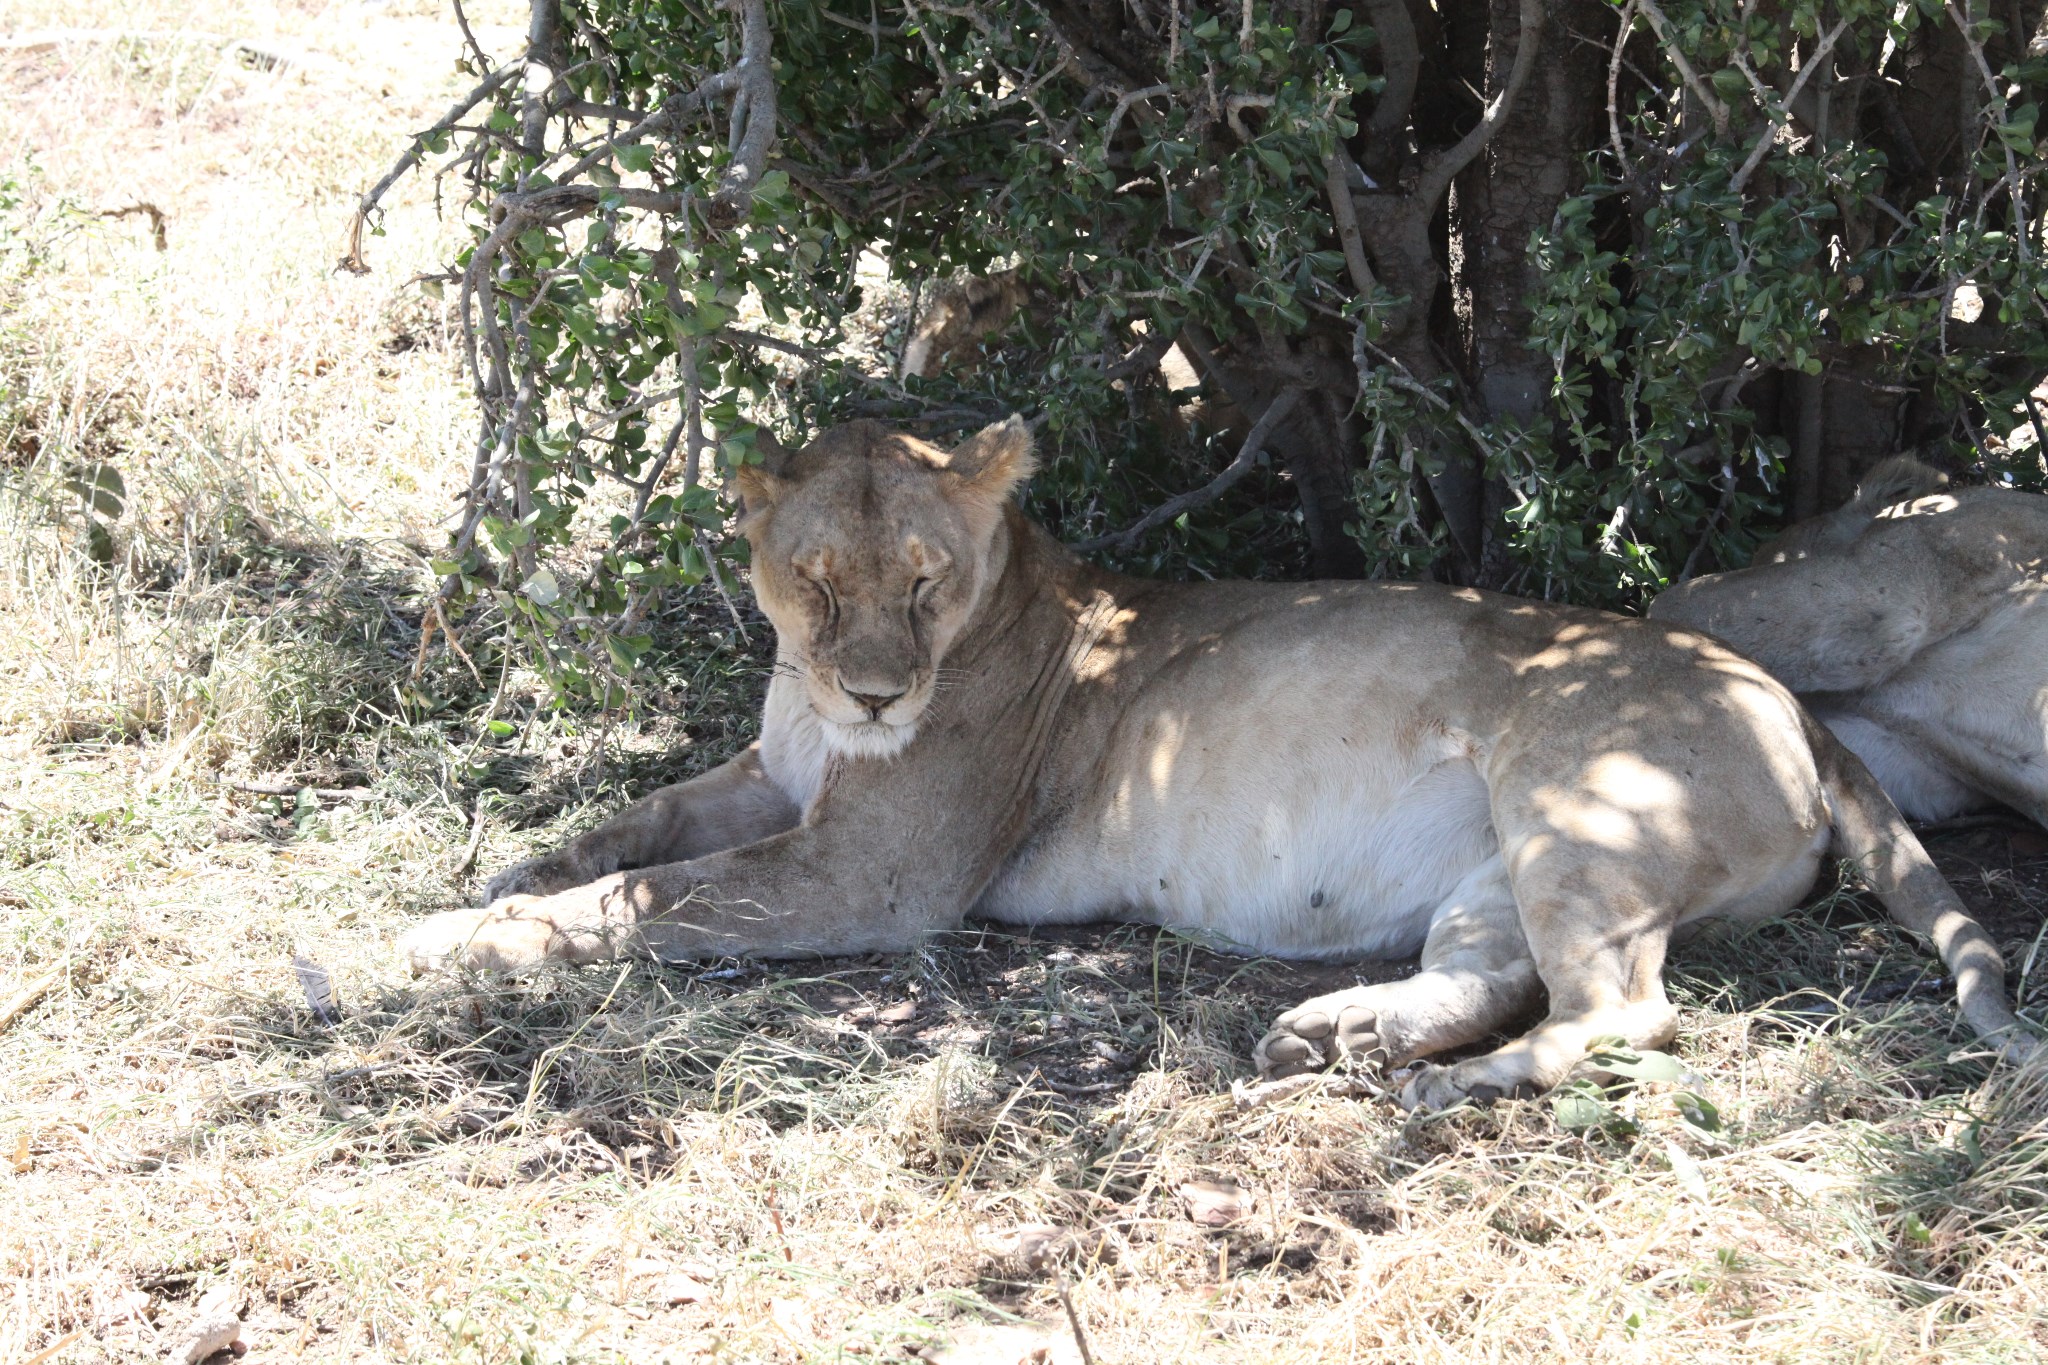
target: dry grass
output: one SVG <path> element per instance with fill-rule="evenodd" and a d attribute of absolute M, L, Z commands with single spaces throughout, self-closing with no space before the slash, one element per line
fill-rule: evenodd
<path fill-rule="evenodd" d="M 0 1038 L 0 1360 L 159 1359 L 212 1288 L 240 1298 L 256 1358 L 472 1360 L 937 1358 L 983 1362 L 1079 1358 L 1058 1297 L 1063 1285 L 1098 1360 L 2035 1360 L 2048 1353 L 2048 1072 L 1989 1072 L 1960 1046 L 1925 955 L 1855 906 L 1684 953 L 1673 970 L 1688 1016 L 1681 1052 L 1723 1120 L 1704 1132 L 1658 1086 L 1616 1096 L 1614 1125 L 1571 1134 L 1539 1103 L 1413 1120 L 1371 1103 L 1310 1099 L 1240 1114 L 1226 1092 L 1264 1018 L 1305 988 L 1287 974 L 1130 929 L 1022 939 L 967 932 L 909 959 L 830 964 L 817 975 L 623 966 L 499 981 L 404 979 L 387 951 L 403 924 L 474 889 L 456 865 L 475 825 L 485 869 L 741 742 L 756 669 L 710 609 L 680 608 L 647 718 L 610 727 L 543 711 L 529 682 L 434 653 L 415 679 L 422 566 L 467 447 L 469 414 L 437 313 L 398 286 L 445 239 L 418 185 L 394 212 L 368 280 L 329 273 L 349 196 L 455 83 L 447 23 L 426 5 L 110 10 L 50 2 L 9 22 L 255 34 L 308 57 L 279 71 L 244 70 L 204 42 L 103 43 L 0 57 L 0 166 L 23 190 L 0 228 L 0 999 L 56 966 L 53 989 Z M 2017 963 L 2039 927 L 2038 870 L 1986 875 Z M 98 537 L 65 473 L 103 461 L 122 473 L 123 504 Z M 1223 1230 L 1197 1224 L 1179 1190 L 1196 1179 L 1237 1185 L 1245 1214 Z M 339 1022 L 316 1018 L 291 971 L 294 954 L 326 966 L 341 991 Z M 363 790 L 352 799 L 262 801 L 226 783 L 284 780 Z M 144 199 L 168 213 L 168 251 L 155 251 L 145 219 L 89 216 Z M 2038 1012 L 2048 960 L 2025 987 Z"/>

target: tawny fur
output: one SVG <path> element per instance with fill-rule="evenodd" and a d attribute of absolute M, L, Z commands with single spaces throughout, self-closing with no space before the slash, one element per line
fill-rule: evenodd
<path fill-rule="evenodd" d="M 2000 802 L 2048 825 L 2048 497 L 1985 487 L 1943 493 L 1944 477 L 1903 457 L 1881 464 L 1843 509 L 1800 525 L 1760 551 L 1752 568 L 1697 579 L 1662 594 L 1652 606 L 1651 617 L 1712 633 L 1773 671 L 1868 765 L 1895 803 L 1912 818 L 1933 821 Z"/>
<path fill-rule="evenodd" d="M 1422 954 L 1415 978 L 1321 997 L 1283 1015 L 1253 1054 L 1262 1071 L 1282 1075 L 1360 1054 L 1398 1065 L 1477 1040 L 1549 1005 L 1541 1024 L 1491 1054 L 1415 1074 L 1402 1093 L 1422 1107 L 1556 1085 L 1603 1035 L 1660 1046 L 1676 1026 L 1660 974 L 1672 931 L 1708 916 L 1775 916 L 1797 903 L 1831 851 L 1857 857 L 1897 918 L 1936 940 L 1973 1027 L 2017 1053 L 2030 1045 L 2003 999 L 2001 961 L 1867 773 L 1760 668 L 1703 636 L 1661 624 L 1423 584 L 1156 583 L 1082 564 L 1019 513 L 1009 495 L 1031 470 L 1029 437 L 1015 418 L 945 452 L 867 423 L 835 429 L 792 457 L 777 451 L 741 480 L 757 595 L 778 630 L 779 656 L 759 744 L 720 770 L 644 799 L 595 831 L 493 880 L 487 908 L 432 917 L 406 938 L 411 961 L 498 967 L 646 952 L 668 959 L 900 951 L 974 913 L 1013 924 L 1112 918 L 1159 922 L 1277 957 Z"/>

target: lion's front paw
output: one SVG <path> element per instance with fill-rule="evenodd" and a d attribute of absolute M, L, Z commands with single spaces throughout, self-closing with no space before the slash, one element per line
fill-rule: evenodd
<path fill-rule="evenodd" d="M 523 861 L 502 870 L 493 876 L 486 885 L 483 899 L 486 907 L 517 896 L 540 896 L 558 893 L 592 880 L 581 868 L 560 854 L 556 853 Z"/>
<path fill-rule="evenodd" d="M 1323 1069 L 1348 1059 L 1385 1063 L 1389 1052 L 1382 1037 L 1381 1015 L 1367 996 L 1368 987 L 1315 998 L 1279 1016 L 1273 1027 L 1254 1049 L 1253 1060 L 1261 1075 L 1270 1079 Z"/>
<path fill-rule="evenodd" d="M 482 970 L 507 970 L 534 965 L 546 959 L 557 932 L 548 919 L 522 916 L 520 912 L 533 897 L 514 897 L 486 908 L 439 913 L 425 919 L 399 939 L 399 954 L 415 975 L 455 965 Z"/>
<path fill-rule="evenodd" d="M 1531 1081 L 1504 1074 L 1491 1057 L 1483 1057 L 1449 1066 L 1421 1063 L 1402 1087 L 1398 1101 L 1404 1110 L 1426 1113 L 1447 1110 L 1466 1103 L 1489 1105 L 1504 1098 L 1527 1099 L 1540 1094 L 1542 1088 Z"/>

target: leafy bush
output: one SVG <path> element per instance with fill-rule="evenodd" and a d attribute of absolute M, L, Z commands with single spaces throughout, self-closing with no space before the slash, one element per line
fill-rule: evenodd
<path fill-rule="evenodd" d="M 722 479 L 770 424 L 787 444 L 834 420 L 874 415 L 942 440 L 1015 408 L 1032 417 L 1048 457 L 1033 507 L 1071 540 L 1123 531 L 1173 494 L 1230 478 L 1154 537 L 1110 537 L 1112 558 L 1146 570 L 1422 575 L 1551 597 L 1627 606 L 1682 575 L 1742 562 L 1760 534 L 1843 498 L 1875 460 L 1909 446 L 1990 479 L 2041 479 L 2026 391 L 2048 366 L 2039 97 L 2048 80 L 2043 5 L 1852 0 L 1508 0 L 1091 4 L 817 0 L 537 0 L 526 50 L 503 61 L 468 44 L 479 88 L 402 162 L 453 152 L 475 238 L 440 283 L 459 292 L 482 415 L 465 520 L 440 566 L 450 595 L 497 613 L 542 649 L 562 687 L 614 696 L 648 638 L 639 624 L 663 590 L 729 577 L 745 551 L 728 537 Z M 870 294 L 1013 266 L 1034 294 L 983 367 L 898 382 Z M 1155 362 L 1172 341 L 1194 362 L 1205 407 L 1168 392 Z M 1273 471 L 1251 477 L 1245 429 L 1278 402 L 1286 415 L 1258 434 Z"/>

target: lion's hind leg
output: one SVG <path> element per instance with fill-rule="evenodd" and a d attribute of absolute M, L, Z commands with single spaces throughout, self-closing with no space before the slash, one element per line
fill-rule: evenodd
<path fill-rule="evenodd" d="M 1541 984 L 1501 860 L 1496 855 L 1467 875 L 1433 914 L 1417 974 L 1405 980 L 1358 987 L 1317 997 L 1283 1014 L 1254 1050 L 1254 1061 L 1264 1076 L 1279 1077 L 1320 1069 L 1353 1057 L 1392 1066 L 1476 1041 L 1534 1010 L 1541 996 Z"/>
<path fill-rule="evenodd" d="M 1535 1096 L 1561 1083 L 1597 1039 L 1618 1036 L 1635 1050 L 1663 1047 L 1676 1032 L 1677 1012 L 1663 992 L 1662 970 L 1671 924 L 1646 898 L 1612 888 L 1591 906 L 1579 895 L 1531 893 L 1527 876 L 1518 887 L 1524 895 L 1522 919 L 1536 969 L 1550 996 L 1549 1014 L 1534 1030 L 1492 1052 L 1445 1067 L 1425 1066 L 1403 1087 L 1402 1103 L 1407 1108 L 1443 1109 L 1465 1101 Z"/>

